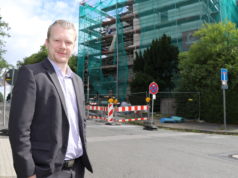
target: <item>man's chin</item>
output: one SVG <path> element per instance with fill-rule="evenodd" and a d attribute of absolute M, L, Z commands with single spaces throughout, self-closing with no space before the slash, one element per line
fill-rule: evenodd
<path fill-rule="evenodd" d="M 68 63 L 68 59 L 66 58 L 56 58 L 55 61 L 60 64 L 64 64 Z"/>

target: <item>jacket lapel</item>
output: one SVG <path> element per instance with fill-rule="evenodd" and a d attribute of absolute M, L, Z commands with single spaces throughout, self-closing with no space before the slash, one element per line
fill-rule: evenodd
<path fill-rule="evenodd" d="M 67 117 L 68 117 L 66 106 L 66 104 L 63 92 L 60 84 L 56 73 L 53 67 L 48 60 L 49 59 L 47 59 L 43 61 L 43 64 L 47 70 L 48 71 L 46 71 L 49 76 L 49 77 L 54 85 L 59 95 L 62 105 Z"/>
<path fill-rule="evenodd" d="M 79 118 L 82 126 L 82 121 L 80 120 L 82 120 L 84 116 L 83 112 L 85 111 L 83 111 L 84 107 L 83 109 L 84 104 L 83 97 L 82 98 L 83 94 L 79 91 L 83 90 L 83 89 L 80 84 L 77 80 L 75 75 L 74 73 L 72 79 L 75 91 L 77 103 L 78 108 L 79 112 Z"/>

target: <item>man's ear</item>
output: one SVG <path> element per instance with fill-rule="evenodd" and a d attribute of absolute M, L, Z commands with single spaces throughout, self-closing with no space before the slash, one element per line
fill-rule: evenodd
<path fill-rule="evenodd" d="M 48 39 L 46 39 L 44 45 L 47 49 L 48 47 L 48 41 L 49 43 Z"/>

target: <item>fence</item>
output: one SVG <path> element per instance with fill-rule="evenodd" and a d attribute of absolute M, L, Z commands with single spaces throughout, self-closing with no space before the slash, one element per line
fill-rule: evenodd
<path fill-rule="evenodd" d="M 165 117 L 176 116 L 182 117 L 188 119 L 195 119 L 200 120 L 200 92 L 160 92 L 156 95 L 156 99 L 154 102 L 154 112 L 155 118 Z M 119 104 L 115 106 L 118 107 L 122 105 L 125 103 L 129 104 L 133 106 L 138 106 L 138 105 L 142 106 L 147 104 L 145 100 L 146 96 L 147 97 L 153 98 L 146 92 L 141 92 L 139 93 L 133 93 L 127 96 L 127 97 L 126 101 L 119 101 Z M 106 107 L 108 102 L 107 103 L 108 97 L 106 96 L 92 95 L 88 98 L 91 98 L 91 103 L 89 101 L 88 105 L 92 104 L 99 105 Z M 123 113 L 117 112 L 113 114 L 116 116 L 114 117 L 135 117 L 134 112 L 129 112 Z M 141 111 L 139 114 L 143 113 L 145 116 L 145 112 Z M 100 113 L 99 111 L 99 114 L 102 118 L 102 112 Z M 95 112 L 93 114 L 97 115 Z M 106 115 L 107 114 L 105 112 L 104 115 Z M 143 118 L 142 115 L 141 118 Z M 107 118 L 106 116 L 104 117 Z"/>
<path fill-rule="evenodd" d="M 89 104 L 86 108 L 88 111 L 88 118 L 94 119 L 98 119 L 102 120 L 107 121 L 107 123 L 117 122 L 121 123 L 122 122 L 126 122 L 141 121 L 148 120 L 148 116 L 149 106 L 147 105 L 129 106 L 125 106 L 117 107 L 119 106 L 112 104 L 114 103 L 108 103 L 108 105 L 107 107 L 99 106 L 89 106 Z"/>

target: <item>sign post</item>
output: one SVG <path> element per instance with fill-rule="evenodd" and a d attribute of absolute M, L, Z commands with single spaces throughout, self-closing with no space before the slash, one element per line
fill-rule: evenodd
<path fill-rule="evenodd" d="M 154 103 L 155 98 L 156 100 L 156 95 L 158 92 L 159 88 L 157 83 L 153 82 L 151 84 L 150 82 L 149 89 L 149 93 L 152 94 L 152 116 L 151 120 L 153 123 L 153 117 Z"/>
<path fill-rule="evenodd" d="M 221 87 L 223 91 L 223 105 L 224 121 L 224 128 L 226 131 L 226 95 L 225 90 L 228 89 L 228 83 L 227 85 L 228 79 L 228 70 L 224 68 L 221 68 L 221 81 L 222 85 Z"/>
<path fill-rule="evenodd" d="M 157 83 L 153 82 L 151 84 L 150 82 L 149 89 L 149 93 L 152 94 L 152 108 L 151 119 L 149 121 L 148 126 L 147 124 L 146 128 L 151 130 L 156 129 L 158 128 L 152 123 L 154 123 L 153 118 L 154 102 L 154 101 L 156 98 L 156 94 L 158 93 L 159 87 Z"/>

